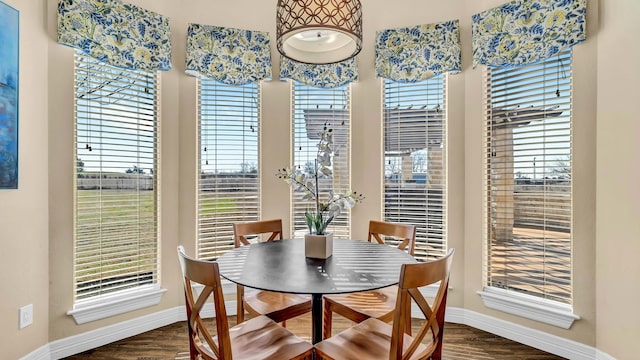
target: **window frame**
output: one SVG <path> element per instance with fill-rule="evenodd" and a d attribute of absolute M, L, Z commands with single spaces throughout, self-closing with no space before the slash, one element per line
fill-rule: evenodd
<path fill-rule="evenodd" d="M 526 174 L 533 175 L 531 183 L 535 186 L 540 176 L 543 186 L 543 194 L 547 193 L 547 189 L 552 189 L 547 170 L 554 167 L 549 164 L 549 156 L 560 154 L 565 150 L 549 145 L 553 151 L 546 152 L 547 146 L 554 141 L 560 144 L 566 136 L 562 131 L 569 131 L 569 159 L 570 173 L 572 168 L 573 146 L 572 130 L 573 126 L 572 76 L 573 56 L 570 50 L 539 63 L 511 69 L 497 69 L 504 77 L 503 84 L 513 84 L 512 97 L 518 101 L 504 103 L 510 105 L 508 122 L 513 122 L 513 128 L 529 126 L 533 121 L 527 121 L 524 113 L 525 107 L 520 108 L 517 104 L 535 106 L 533 103 L 542 103 L 540 111 L 533 111 L 543 126 L 552 122 L 552 105 L 562 110 L 560 114 L 567 110 L 564 106 L 568 106 L 568 129 L 559 126 L 554 130 L 550 124 L 550 130 L 537 131 L 543 135 L 536 136 L 536 130 L 523 130 L 531 133 L 526 135 L 512 136 L 508 141 L 492 138 L 492 123 L 496 122 L 495 129 L 506 128 L 510 126 L 503 121 L 499 124 L 501 113 L 495 112 L 492 101 L 491 68 L 484 68 L 484 104 L 485 108 L 483 129 L 484 133 L 484 189 L 483 193 L 484 229 L 483 289 L 477 292 L 481 297 L 486 307 L 567 329 L 580 317 L 573 313 L 573 266 L 572 262 L 573 244 L 573 188 L 570 184 L 570 213 L 568 222 L 569 232 L 569 261 L 570 293 L 568 302 L 549 299 L 542 293 L 537 296 L 535 291 L 525 292 L 516 288 L 510 290 L 506 284 L 501 287 L 493 286 L 491 282 L 492 275 L 491 264 L 494 259 L 492 252 L 492 224 L 499 224 L 491 217 L 492 211 L 491 193 L 501 191 L 491 183 L 498 181 L 493 179 L 491 158 L 498 152 L 511 151 L 505 159 L 511 158 L 511 167 L 513 171 L 513 194 L 518 186 L 526 193 L 523 185 L 517 185 L 516 174 L 522 170 Z M 546 241 L 547 218 L 551 216 L 552 204 L 545 201 L 543 205 L 545 209 L 542 213 L 543 220 L 542 241 Z M 543 173 L 536 174 L 536 144 L 541 144 L 544 156 Z M 533 79 L 540 85 L 531 86 L 519 77 L 519 72 L 542 72 Z M 496 94 L 496 104 L 512 96 L 506 91 L 507 85 L 503 85 L 503 95 Z M 517 220 L 513 209 L 513 227 L 524 221 L 522 215 Z M 532 155 L 534 163 L 532 172 L 525 164 Z M 553 69 L 556 65 L 555 74 L 547 74 L 547 68 Z M 542 89 L 539 93 L 535 93 L 529 87 Z M 509 207 L 515 209 L 517 205 L 514 197 L 514 204 Z M 574 184 L 569 173 L 569 183 Z M 540 250 L 544 255 L 549 252 L 545 250 Z M 523 136 L 528 136 L 528 140 L 522 140 Z M 547 96 L 551 91 L 556 94 Z M 535 226 L 535 220 L 529 226 Z M 500 145 L 492 145 L 494 141 Z M 535 95 L 539 100 L 532 99 Z M 502 84 L 495 84 L 497 88 Z M 509 146 L 509 141 L 514 144 Z M 562 63 L 568 59 L 568 63 Z M 521 85 L 515 85 L 520 81 Z M 528 264 L 534 264 L 531 260 Z M 550 195 L 554 192 L 549 190 Z"/>
<path fill-rule="evenodd" d="M 445 255 L 448 247 L 447 238 L 447 190 L 448 186 L 447 171 L 448 148 L 447 143 L 447 98 L 448 74 L 444 73 L 419 82 L 403 83 L 387 79 L 382 79 L 383 129 L 383 196 L 382 214 L 384 221 L 417 224 L 415 257 L 423 260 L 434 259 Z M 395 195 L 398 199 L 406 197 L 400 195 L 403 189 L 420 195 L 412 197 L 415 201 L 403 206 L 387 207 L 388 200 L 393 198 L 395 192 L 389 187 L 393 182 L 387 182 L 387 172 L 391 159 L 401 156 L 387 156 L 387 151 L 398 153 L 402 152 L 401 145 L 416 141 L 417 133 L 416 128 L 424 130 L 424 140 L 417 145 L 417 152 L 410 148 L 411 168 L 411 176 L 401 167 L 398 190 Z M 424 155 L 424 171 L 414 171 L 416 163 L 414 154 L 419 151 Z M 440 157 L 439 168 L 431 169 L 429 156 Z M 399 127 L 395 132 L 395 148 L 392 138 L 387 135 L 393 127 Z M 438 199 L 437 193 L 432 197 L 429 193 L 430 189 L 442 191 Z M 416 206 L 416 201 L 420 201 L 421 195 L 425 197 L 424 206 Z M 399 128 L 404 118 L 407 129 L 403 131 Z M 437 144 L 439 139 L 440 152 L 429 146 Z M 424 175 L 424 186 L 420 177 L 415 174 Z M 434 116 L 441 116 L 440 125 Z M 412 177 L 405 183 L 404 177 Z M 436 209 L 430 205 L 434 200 Z M 412 215 L 401 215 L 410 212 Z M 424 118 L 424 124 L 419 123 Z"/>
<path fill-rule="evenodd" d="M 74 58 L 74 79 L 75 83 L 74 98 L 74 179 L 73 183 L 74 211 L 73 219 L 74 227 L 74 273 L 73 277 L 74 299 L 73 307 L 67 314 L 73 316 L 76 323 L 80 324 L 159 304 L 162 294 L 167 290 L 160 287 L 160 197 L 159 182 L 160 166 L 159 155 L 160 139 L 159 108 L 158 103 L 160 87 L 158 73 L 115 68 L 76 51 Z M 86 297 L 78 297 L 78 278 L 79 264 L 78 245 L 79 227 L 84 226 L 79 222 L 79 174 L 84 172 L 84 167 L 90 164 L 102 175 L 108 166 L 117 167 L 132 159 L 117 155 L 133 142 L 126 137 L 134 127 L 122 125 L 131 123 L 131 118 L 135 120 L 137 148 L 138 165 L 148 164 L 148 159 L 140 163 L 140 158 L 146 149 L 152 149 L 153 155 L 151 171 L 153 186 L 152 205 L 153 229 L 151 242 L 155 248 L 153 259 L 153 273 L 150 281 L 142 281 L 137 285 Z M 103 96 L 113 97 L 135 88 L 144 80 L 144 87 L 153 86 L 151 97 L 145 96 L 148 106 L 145 111 L 141 102 L 134 106 L 125 100 L 118 110 L 84 99 L 78 95 L 82 87 L 87 87 L 89 76 L 94 76 L 98 79 L 108 79 L 112 89 L 119 89 Z M 79 149 L 79 140 L 86 140 L 86 150 L 93 151 L 92 147 L 96 144 L 100 153 L 99 160 L 89 160 L 80 167 L 81 159 Z M 144 140 L 140 140 L 141 131 L 148 131 L 150 121 L 153 125 L 151 131 L 153 142 L 150 147 L 140 147 Z M 81 112 L 82 105 L 87 112 L 96 109 L 106 109 L 97 121 L 90 114 Z M 101 136 L 91 133 L 94 126 L 93 122 L 99 123 Z M 125 79 L 132 82 L 123 85 L 118 82 L 127 74 Z M 135 187 L 140 191 L 139 176 Z M 100 180 L 98 192 L 104 191 Z M 101 91 L 109 86 L 97 86 Z M 107 159 L 116 160 L 110 166 Z M 143 202 L 138 202 L 137 208 L 144 206 Z M 100 208 L 105 205 L 99 199 Z M 144 94 L 150 94 L 145 87 Z M 128 148 L 127 157 L 132 153 Z M 86 135 L 82 132 L 90 134 L 88 140 Z M 107 135 L 102 136 L 102 129 Z"/>
<path fill-rule="evenodd" d="M 212 80 L 199 78 L 197 82 L 198 104 L 198 147 L 197 172 L 196 227 L 197 231 L 196 238 L 197 258 L 215 258 L 234 247 L 233 232 L 233 222 L 240 221 L 258 221 L 261 217 L 261 150 L 261 115 L 260 111 L 261 97 L 261 83 L 255 83 L 238 86 L 228 85 Z M 203 233 L 207 233 L 203 227 L 204 217 L 201 210 L 203 203 L 203 156 L 207 157 L 210 149 L 205 149 L 210 143 L 216 146 L 217 137 L 209 142 L 207 135 L 203 136 L 203 126 L 211 127 L 216 137 L 219 126 L 223 126 L 219 122 L 230 120 L 242 120 L 244 129 L 240 135 L 243 153 L 255 151 L 255 178 L 257 184 L 254 190 L 256 199 L 252 206 L 256 211 L 248 214 L 244 211 L 240 219 L 222 221 L 224 225 L 217 225 L 211 236 L 220 237 L 227 240 L 219 241 L 215 240 L 204 242 Z M 226 99 L 235 98 L 237 105 L 232 110 L 227 108 L 219 109 L 215 106 L 215 102 L 220 101 L 218 97 Z M 252 140 L 245 135 L 245 122 L 251 123 L 250 128 L 256 134 L 255 148 L 248 148 L 243 145 Z M 230 141 L 232 135 L 237 136 L 239 128 L 234 123 L 226 135 L 224 141 Z M 220 250 L 205 252 L 203 248 L 212 243 L 214 247 L 218 245 L 218 242 L 222 243 Z M 204 159 L 205 166 L 208 166 L 208 160 L 212 160 L 218 164 L 229 159 L 215 157 Z M 210 92 L 206 101 L 203 97 L 203 91 Z M 254 106 L 245 106 L 249 102 L 254 102 Z M 203 120 L 212 122 L 208 125 L 203 124 Z M 210 108 L 205 108 L 208 102 L 212 104 Z M 218 91 L 227 93 L 226 95 L 218 94 Z M 221 198 L 213 196 L 212 201 Z M 216 154 L 219 149 L 214 147 Z M 237 110 L 242 108 L 242 114 Z M 203 137 L 206 143 L 203 147 Z M 235 184 L 240 186 L 242 181 Z M 236 95 L 242 92 L 242 96 Z M 208 114 L 204 115 L 205 109 Z M 219 188 L 214 184 L 216 190 Z M 213 221 L 217 221 L 214 216 Z"/>
<path fill-rule="evenodd" d="M 351 83 L 333 88 L 322 88 L 304 84 L 294 80 L 289 80 L 290 84 L 291 104 L 291 154 L 292 168 L 305 165 L 296 163 L 298 158 L 303 159 L 302 153 L 305 153 L 304 159 L 308 162 L 315 159 L 316 147 L 319 139 L 311 139 L 307 138 L 303 144 L 297 144 L 296 137 L 302 138 L 302 132 L 301 128 L 305 128 L 304 133 L 309 129 L 315 133 L 322 132 L 323 121 L 318 121 L 306 123 L 304 112 L 311 111 L 309 118 L 310 122 L 317 115 L 320 119 L 324 113 L 328 113 L 333 133 L 334 149 L 331 168 L 333 172 L 330 179 L 335 179 L 335 173 L 342 172 L 348 178 L 336 187 L 335 184 L 329 188 L 324 184 L 322 178 L 319 182 L 319 195 L 322 200 L 328 198 L 328 191 L 343 192 L 351 190 L 351 119 Z M 314 209 L 315 203 L 311 201 L 303 202 L 301 199 L 304 193 L 291 188 L 290 217 L 290 233 L 292 238 L 301 237 L 308 232 L 304 217 L 305 209 Z M 351 224 L 351 209 L 346 209 L 327 227 L 327 232 L 333 233 L 334 238 L 350 238 L 352 233 Z M 305 92 L 306 99 L 304 104 L 298 108 L 296 98 L 300 92 Z M 343 156 L 345 160 L 341 162 L 336 153 L 336 149 L 339 156 Z M 336 166 L 340 166 L 340 170 L 336 170 Z M 342 140 L 346 144 L 339 144 Z M 335 100 L 342 97 L 341 101 Z M 313 111 L 317 111 L 314 116 Z"/>

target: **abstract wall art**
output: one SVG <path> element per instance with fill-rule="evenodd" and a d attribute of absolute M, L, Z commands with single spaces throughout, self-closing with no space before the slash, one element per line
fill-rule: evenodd
<path fill-rule="evenodd" d="M 19 12 L 0 0 L 0 189 L 18 189 L 18 111 L 19 93 L 18 89 L 19 71 Z"/>

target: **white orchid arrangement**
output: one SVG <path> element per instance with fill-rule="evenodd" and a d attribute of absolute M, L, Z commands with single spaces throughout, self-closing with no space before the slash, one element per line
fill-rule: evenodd
<path fill-rule="evenodd" d="M 310 234 L 324 235 L 328 226 L 334 218 L 338 216 L 343 210 L 352 208 L 358 203 L 364 200 L 364 196 L 353 191 L 349 191 L 342 193 L 335 193 L 331 190 L 329 193 L 329 197 L 325 202 L 319 199 L 319 191 L 318 180 L 320 175 L 328 176 L 332 176 L 332 155 L 334 154 L 333 143 L 333 131 L 326 123 L 320 135 L 320 139 L 317 145 L 317 153 L 314 165 L 307 173 L 299 171 L 295 171 L 290 168 L 279 169 L 275 176 L 281 179 L 294 188 L 294 191 L 303 191 L 305 194 L 302 200 L 311 200 L 315 201 L 315 211 L 305 211 L 305 218 Z"/>

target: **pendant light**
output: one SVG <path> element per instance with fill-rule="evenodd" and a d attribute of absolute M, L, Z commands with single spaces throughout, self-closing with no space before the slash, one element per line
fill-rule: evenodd
<path fill-rule="evenodd" d="M 362 17 L 361 4 L 359 0 L 278 0 L 276 21 L 277 33 L 277 48 L 281 55 L 297 62 L 312 64 L 327 64 L 340 62 L 356 56 L 362 48 Z"/>

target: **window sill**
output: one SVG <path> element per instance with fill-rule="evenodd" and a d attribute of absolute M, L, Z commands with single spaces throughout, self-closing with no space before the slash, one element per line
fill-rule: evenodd
<path fill-rule="evenodd" d="M 78 325 L 102 319 L 116 315 L 148 307 L 159 304 L 161 297 L 167 290 L 159 287 L 159 284 L 143 286 L 139 288 L 126 290 L 111 294 L 76 302 L 73 309 L 67 312 L 67 315 L 73 316 L 75 321 Z"/>
<path fill-rule="evenodd" d="M 485 306 L 489 308 L 501 311 L 555 326 L 566 329 L 570 328 L 575 320 L 580 320 L 579 316 L 573 313 L 572 307 L 569 305 L 507 290 L 491 287 L 486 287 L 481 291 L 476 292 L 481 296 Z"/>

